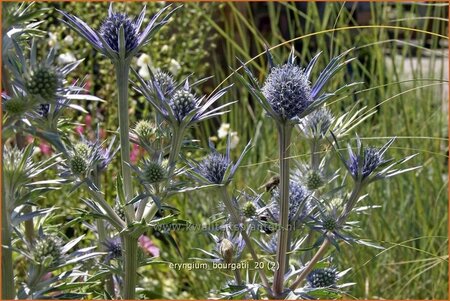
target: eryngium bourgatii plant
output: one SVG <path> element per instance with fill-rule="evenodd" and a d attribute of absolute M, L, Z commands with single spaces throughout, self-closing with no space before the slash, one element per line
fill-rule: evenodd
<path fill-rule="evenodd" d="M 356 150 L 348 145 L 348 156 L 342 154 L 338 142 L 372 114 L 353 108 L 341 116 L 335 116 L 325 103 L 359 83 L 350 83 L 330 92 L 328 87 L 335 75 L 354 59 L 347 59 L 350 49 L 331 59 L 316 79 L 312 80 L 319 53 L 305 68 L 297 64 L 293 49 L 286 63 L 278 64 L 267 50 L 269 69 L 264 81 L 259 83 L 244 63 L 245 76 L 238 74 L 239 81 L 257 101 L 276 125 L 279 144 L 279 173 L 260 195 L 247 186 L 243 191 L 231 191 L 235 176 L 246 154 L 251 150 L 249 142 L 234 161 L 230 134 L 224 151 L 210 142 L 209 154 L 197 160 L 183 154 L 183 146 L 197 143 L 186 138 L 189 128 L 205 120 L 223 115 L 235 101 L 221 103 L 232 86 L 228 86 L 206 97 L 198 87 L 209 78 L 193 81 L 193 74 L 178 82 L 167 72 L 149 67 L 150 80 L 145 80 L 131 66 L 133 59 L 177 10 L 168 5 L 155 14 L 144 27 L 145 9 L 134 19 L 124 13 L 114 11 L 111 4 L 100 28 L 94 29 L 77 17 L 60 10 L 63 21 L 101 54 L 107 57 L 115 67 L 118 96 L 118 147 L 114 138 L 108 143 L 101 140 L 98 127 L 95 138 L 82 136 L 76 141 L 68 134 L 72 125 L 63 116 L 64 109 L 86 110 L 73 102 L 77 100 L 101 101 L 95 97 L 84 94 L 83 82 L 67 83 L 66 76 L 83 61 L 78 61 L 62 66 L 54 64 L 55 50 L 51 49 L 44 59 L 39 59 L 35 42 L 31 43 L 30 58 L 26 60 L 22 50 L 24 35 L 18 44 L 13 35 L 7 35 L 3 56 L 6 68 L 11 74 L 10 86 L 3 95 L 3 137 L 10 138 L 21 130 L 48 142 L 57 153 L 48 159 L 38 163 L 34 161 L 32 144 L 22 150 L 8 145 L 4 147 L 2 221 L 2 266 L 4 299 L 23 298 L 83 298 L 81 294 L 53 294 L 68 287 L 83 287 L 83 283 L 75 279 L 100 279 L 107 298 L 135 299 L 137 288 L 137 269 L 152 260 L 144 260 L 138 248 L 138 239 L 151 227 L 170 224 L 178 213 L 168 202 L 171 195 L 211 187 L 219 196 L 222 209 L 217 220 L 223 222 L 211 236 L 214 243 L 214 250 L 201 250 L 214 262 L 228 264 L 240 263 L 248 251 L 254 264 L 268 263 L 265 258 L 274 258 L 272 264 L 243 276 L 239 269 L 227 269 L 233 277 L 225 289 L 223 297 L 308 299 L 326 296 L 331 299 L 338 295 L 332 295 L 349 285 L 339 283 L 348 270 L 339 272 L 331 257 L 325 256 L 330 244 L 339 250 L 341 242 L 375 246 L 356 235 L 352 213 L 369 209 L 357 205 L 366 197 L 362 191 L 374 181 L 388 178 L 416 168 L 399 169 L 399 165 L 414 157 L 410 156 L 398 161 L 388 160 L 386 154 L 394 139 L 379 148 L 363 146 L 360 138 L 356 136 Z M 85 247 L 69 253 L 72 248 L 83 240 L 84 236 L 73 239 L 59 238 L 60 231 L 41 228 L 57 208 L 39 208 L 34 201 L 45 192 L 57 189 L 63 184 L 71 186 L 71 192 L 80 187 L 86 188 L 89 196 L 80 200 L 86 205 L 79 212 L 96 220 L 88 226 L 98 237 L 97 246 Z M 140 119 L 130 131 L 128 90 L 130 82 L 133 88 L 144 96 L 153 109 L 154 118 Z M 15 286 L 12 264 L 13 234 L 26 249 L 20 253 L 31 262 L 27 280 L 18 283 L 18 293 L 9 289 Z M 107 200 L 101 186 L 100 176 L 105 172 L 119 150 L 121 171 L 117 177 L 115 199 Z M 310 145 L 309 161 L 290 158 L 291 138 L 294 128 Z M 133 164 L 130 155 L 130 140 L 144 148 L 145 155 Z M 57 165 L 60 178 L 53 180 L 33 181 Z M 344 168 L 330 170 L 333 153 L 338 155 Z M 93 263 L 100 267 L 95 276 L 82 272 Z M 39 225 L 18 226 L 39 217 Z M 186 187 L 189 179 L 200 184 L 196 187 Z M 348 175 L 341 183 L 336 183 L 343 171 Z M 128 80 L 130 69 L 135 81 Z"/>

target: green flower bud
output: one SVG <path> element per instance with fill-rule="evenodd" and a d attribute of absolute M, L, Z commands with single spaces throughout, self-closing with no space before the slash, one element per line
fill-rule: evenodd
<path fill-rule="evenodd" d="M 161 181 L 165 178 L 166 172 L 162 165 L 160 163 L 151 161 L 146 161 L 143 170 L 143 174 L 146 181 L 151 184 L 152 183 L 156 183 Z"/>
<path fill-rule="evenodd" d="M 28 108 L 28 104 L 25 98 L 19 97 L 15 97 L 8 100 L 7 100 L 3 103 L 3 107 L 6 112 L 12 115 L 20 115 L 24 114 L 27 110 Z"/>
<path fill-rule="evenodd" d="M 82 142 L 78 142 L 80 143 L 75 144 L 74 149 L 75 153 L 80 156 L 86 158 L 89 156 L 90 149 L 88 145 Z"/>
<path fill-rule="evenodd" d="M 154 136 L 156 131 L 156 127 L 155 126 L 152 122 L 145 120 L 140 120 L 136 125 L 134 130 L 140 139 L 147 141 L 151 140 L 152 136 Z"/>
<path fill-rule="evenodd" d="M 33 257 L 35 261 L 44 266 L 47 267 L 55 266 L 59 264 L 62 255 L 61 252 L 62 242 L 59 238 L 55 237 L 46 237 L 40 239 L 36 241 L 33 252 Z"/>
<path fill-rule="evenodd" d="M 244 216 L 248 218 L 252 217 L 256 215 L 256 208 L 252 201 L 249 201 L 245 203 L 243 207 L 243 212 Z"/>
<path fill-rule="evenodd" d="M 84 157 L 78 154 L 76 154 L 71 158 L 70 165 L 71 169 L 73 173 L 77 174 L 81 174 L 85 172 L 87 168 L 87 163 Z"/>
<path fill-rule="evenodd" d="M 52 100 L 54 99 L 59 85 L 59 81 L 58 74 L 53 70 L 49 68 L 44 67 L 40 67 L 40 68 L 32 72 L 31 76 L 29 80 L 26 84 L 26 88 L 29 93 L 33 95 L 39 95 L 46 100 Z"/>
<path fill-rule="evenodd" d="M 324 184 L 324 182 L 320 173 L 316 171 L 312 170 L 308 173 L 308 174 L 306 178 L 306 185 L 309 190 L 315 190 L 323 186 Z"/>

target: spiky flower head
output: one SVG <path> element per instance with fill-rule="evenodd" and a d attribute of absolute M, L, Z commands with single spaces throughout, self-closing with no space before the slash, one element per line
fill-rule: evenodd
<path fill-rule="evenodd" d="M 38 96 L 38 95 L 48 102 L 52 102 L 56 98 L 56 94 L 58 90 L 62 87 L 63 83 L 62 74 L 59 74 L 57 70 L 51 67 L 43 66 L 38 66 L 36 69 L 32 70 L 28 80 L 26 83 L 26 90 L 32 95 Z"/>
<path fill-rule="evenodd" d="M 106 250 L 105 250 L 107 254 L 105 258 L 105 262 L 113 259 L 117 259 L 122 257 L 122 246 L 120 237 L 114 237 L 108 239 L 101 243 L 106 247 Z"/>
<path fill-rule="evenodd" d="M 125 221 L 126 219 L 125 211 L 124 210 L 123 206 L 122 206 L 118 203 L 115 204 L 113 209 L 118 216 L 123 220 Z"/>
<path fill-rule="evenodd" d="M 8 99 L 4 99 L 3 104 L 3 110 L 8 113 L 12 115 L 19 116 L 23 115 L 27 111 L 30 106 L 30 104 L 28 98 L 21 96 L 17 96 Z"/>
<path fill-rule="evenodd" d="M 177 8 L 173 9 L 160 19 L 161 15 L 171 7 L 169 5 L 162 9 L 153 16 L 146 27 L 141 32 L 141 27 L 145 18 L 145 5 L 138 17 L 131 19 L 127 14 L 123 13 L 115 12 L 111 4 L 108 10 L 108 16 L 103 22 L 99 30 L 94 29 L 74 15 L 69 14 L 63 11 L 57 10 L 66 18 L 62 21 L 73 29 L 99 52 L 108 57 L 113 61 L 117 61 L 121 59 L 130 59 L 135 56 L 138 52 L 155 34 L 163 25 L 167 23 L 171 15 L 175 12 Z M 120 49 L 122 44 L 124 49 Z"/>
<path fill-rule="evenodd" d="M 336 229 L 337 225 L 337 221 L 334 217 L 330 215 L 331 216 L 325 216 L 323 219 L 322 224 L 323 228 L 327 231 L 333 232 Z"/>
<path fill-rule="evenodd" d="M 256 214 L 257 210 L 254 203 L 251 201 L 247 201 L 244 205 L 242 209 L 243 215 L 248 218 L 254 217 Z"/>
<path fill-rule="evenodd" d="M 143 141 L 148 141 L 155 135 L 156 131 L 156 126 L 151 122 L 147 120 L 140 120 L 136 125 L 134 129 L 134 131 L 140 139 L 145 140 Z"/>
<path fill-rule="evenodd" d="M 83 142 L 79 142 L 74 145 L 74 152 L 80 156 L 86 158 L 88 157 L 90 152 L 90 148 L 88 144 Z"/>
<path fill-rule="evenodd" d="M 350 169 L 351 174 L 355 177 L 362 176 L 362 178 L 365 178 L 371 174 L 380 164 L 383 160 L 383 156 L 377 148 L 372 147 L 368 147 L 363 150 L 363 164 L 361 170 L 360 169 L 359 161 L 357 156 L 351 155 L 348 162 Z"/>
<path fill-rule="evenodd" d="M 338 274 L 335 268 L 324 268 L 320 269 L 315 269 L 309 273 L 306 279 L 310 287 L 314 288 L 327 287 L 332 287 L 337 284 L 336 283 L 338 279 Z"/>
<path fill-rule="evenodd" d="M 57 237 L 48 236 L 44 236 L 46 237 L 42 237 L 36 241 L 33 250 L 33 257 L 36 262 L 45 266 L 49 267 L 58 265 L 60 260 L 62 256 L 62 249 L 61 251 L 62 244 L 62 240 Z"/>
<path fill-rule="evenodd" d="M 70 159 L 70 167 L 73 173 L 77 175 L 81 175 L 81 174 L 85 173 L 88 167 L 88 162 L 87 164 L 86 158 L 79 154 L 77 154 L 75 153 Z"/>
<path fill-rule="evenodd" d="M 310 208 L 309 200 L 310 192 L 304 186 L 297 182 L 290 181 L 289 190 L 289 222 L 292 223 L 302 220 L 309 214 Z M 280 196 L 278 187 L 272 191 L 273 207 L 272 212 L 276 220 L 280 219 L 279 218 L 279 200 Z"/>
<path fill-rule="evenodd" d="M 100 34 L 107 43 L 109 47 L 115 51 L 115 52 L 119 52 L 119 32 L 121 27 L 123 27 L 125 40 L 125 48 L 127 53 L 133 50 L 138 46 L 139 36 L 140 36 L 139 29 L 137 25 L 127 14 L 123 13 L 113 12 L 113 10 L 103 22 L 100 28 Z"/>
<path fill-rule="evenodd" d="M 183 89 L 175 91 L 170 100 L 170 105 L 178 121 L 180 121 L 186 116 L 193 110 L 197 107 L 197 100 L 194 95 L 190 91 Z"/>
<path fill-rule="evenodd" d="M 3 165 L 2 163 L 3 171 L 3 177 L 7 182 L 14 181 L 22 182 L 22 181 L 26 180 L 27 176 L 27 171 L 32 164 L 31 157 L 27 156 L 24 151 L 19 149 L 15 146 L 13 147 L 5 146 L 3 150 Z M 23 160 L 24 164 L 20 164 Z"/>
<path fill-rule="evenodd" d="M 198 168 L 201 175 L 205 178 L 212 183 L 217 184 L 221 184 L 224 178 L 226 171 L 232 162 L 225 156 L 221 154 L 216 152 L 212 152 L 199 164 Z"/>
<path fill-rule="evenodd" d="M 165 169 L 160 162 L 157 161 L 145 160 L 143 164 L 143 176 L 145 180 L 146 181 L 151 184 L 160 182 L 161 181 L 165 178 L 166 174 L 166 170 Z"/>
<path fill-rule="evenodd" d="M 158 68 L 154 74 L 154 78 L 155 80 L 158 84 L 160 88 L 163 95 L 167 95 L 171 93 L 175 87 L 175 82 L 172 75 L 163 71 L 159 69 Z"/>
<path fill-rule="evenodd" d="M 283 64 L 285 65 L 273 67 L 268 75 L 262 88 L 262 92 L 274 111 L 286 120 L 291 119 L 302 113 L 313 101 L 311 94 L 311 86 L 307 76 L 304 70 L 298 66 L 290 63 Z"/>
<path fill-rule="evenodd" d="M 306 181 L 306 185 L 309 190 L 315 190 L 323 186 L 324 184 L 324 182 L 323 177 L 319 171 L 315 170 L 310 170 L 306 176 L 305 183 Z"/>
<path fill-rule="evenodd" d="M 322 107 L 314 111 L 303 119 L 299 126 L 304 135 L 309 138 L 323 138 L 326 134 L 330 128 L 334 118 L 330 110 Z"/>

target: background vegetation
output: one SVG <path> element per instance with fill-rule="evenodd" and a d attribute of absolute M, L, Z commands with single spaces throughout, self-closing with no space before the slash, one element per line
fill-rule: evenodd
<path fill-rule="evenodd" d="M 152 67 L 175 71 L 178 79 L 192 73 L 197 77 L 213 76 L 203 89 L 207 94 L 220 85 L 236 82 L 232 72 L 240 66 L 237 57 L 244 61 L 253 60 L 249 65 L 263 79 L 267 68 L 263 53 L 265 44 L 274 48 L 273 53 L 280 58 L 287 57 L 291 44 L 295 45 L 301 62 L 307 62 L 319 51 L 323 52 L 319 65 L 323 66 L 331 56 L 353 47 L 356 59 L 334 85 L 338 86 L 350 78 L 363 82 L 354 94 L 328 104 L 335 115 L 366 107 L 365 112 L 377 111 L 354 130 L 362 137 L 368 137 L 370 144 L 381 145 L 391 136 L 399 137 L 389 155 L 397 158 L 419 152 L 414 162 L 424 168 L 372 186 L 366 204 L 381 205 L 370 214 L 361 218 L 362 237 L 373 240 L 387 249 L 380 250 L 359 246 L 343 247 L 341 253 L 334 255 L 339 269 L 353 268 L 345 280 L 356 283 L 346 298 L 391 299 L 448 299 L 448 198 L 447 193 L 448 121 L 448 5 L 444 3 L 411 4 L 397 3 L 287 3 L 188 3 L 142 52 L 149 55 Z M 90 91 L 107 102 L 88 107 L 93 120 L 89 127 L 86 116 L 72 116 L 87 135 L 100 122 L 102 128 L 114 131 L 117 126 L 113 69 L 109 63 L 59 21 L 54 8 L 60 8 L 79 16 L 96 29 L 100 27 L 100 21 L 107 13 L 107 3 L 38 3 L 49 8 L 48 16 L 40 28 L 51 33 L 42 47 L 59 45 L 60 53 L 86 59 L 73 75 L 79 78 L 87 77 Z M 239 101 L 222 120 L 213 120 L 194 129 L 191 134 L 206 147 L 208 138 L 213 137 L 221 147 L 225 143 L 216 136 L 221 123 L 229 123 L 231 131 L 236 132 L 240 140 L 236 152 L 243 148 L 250 138 L 255 144 L 238 172 L 235 184 L 238 189 L 252 188 L 258 190 L 276 171 L 277 148 L 273 146 L 277 136 L 274 126 L 243 88 L 237 85 L 225 99 Z M 216 271 L 192 270 L 171 270 L 166 263 L 140 270 L 144 296 L 148 298 L 204 298 L 207 292 L 214 292 L 226 276 Z M 181 254 L 159 233 L 147 233 L 161 249 L 161 260 L 179 262 L 201 255 L 194 248 L 214 248 L 213 242 L 205 232 L 172 232 Z M 181 217 L 195 224 L 205 224 L 210 217 L 219 210 L 218 200 L 203 192 L 196 192 L 171 200 L 173 206 L 180 210 Z M 59 206 L 57 220 L 61 222 L 76 221 L 81 194 L 62 198 L 60 191 L 42 200 L 42 206 Z M 138 96 L 132 93 L 132 106 L 130 113 L 133 122 L 152 116 L 151 108 Z M 88 231 L 85 226 L 73 222 L 66 225 L 66 236 L 76 236 Z M 114 7 L 136 14 L 143 7 L 141 3 L 117 3 Z M 308 149 L 296 133 L 292 154 L 299 157 Z M 104 176 L 103 187 L 112 186 L 118 172 L 118 168 Z M 148 3 L 148 11 L 155 11 L 162 3 Z M 113 200 L 114 189 L 106 189 L 108 199 Z M 195 157 L 201 152 L 192 150 L 191 155 Z"/>

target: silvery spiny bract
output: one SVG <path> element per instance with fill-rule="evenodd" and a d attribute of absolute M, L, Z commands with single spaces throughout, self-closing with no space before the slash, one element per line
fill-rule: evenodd
<path fill-rule="evenodd" d="M 156 110 L 159 115 L 165 120 L 175 129 L 185 129 L 194 124 L 223 114 L 228 111 L 221 111 L 235 102 L 228 102 L 213 109 L 208 111 L 208 109 L 226 93 L 232 86 L 226 87 L 211 95 L 207 96 L 195 97 L 192 91 L 195 87 L 207 80 L 207 78 L 198 81 L 191 84 L 189 79 L 184 80 L 184 85 L 169 83 L 174 87 L 166 91 L 168 78 L 160 73 L 158 78 L 150 69 L 149 71 L 151 79 L 147 81 L 142 78 L 136 70 L 132 69 L 133 73 L 137 77 L 139 84 L 134 84 L 134 88 L 144 96 Z"/>
<path fill-rule="evenodd" d="M 225 155 L 220 154 L 215 148 L 211 140 L 209 144 L 211 152 L 206 157 L 206 158 L 199 162 L 193 161 L 188 161 L 188 163 L 192 169 L 189 176 L 191 176 L 200 182 L 206 184 L 228 184 L 232 179 L 243 158 L 250 148 L 251 140 L 246 146 L 235 164 L 230 157 L 231 135 L 228 136 L 228 137 Z"/>
<path fill-rule="evenodd" d="M 66 18 L 61 21 L 69 26 L 88 42 L 98 51 L 109 58 L 114 61 L 130 59 L 136 55 L 141 47 L 146 44 L 163 25 L 167 23 L 172 14 L 176 11 L 176 8 L 169 12 L 160 20 L 158 20 L 162 14 L 170 8 L 170 5 L 163 8 L 153 16 L 142 32 L 141 27 L 144 20 L 146 8 L 145 6 L 137 18 L 133 20 L 124 13 L 115 12 L 112 7 L 112 2 L 108 10 L 108 15 L 102 24 L 99 32 L 93 29 L 79 18 L 61 10 L 57 10 Z M 123 43 L 123 49 L 119 46 Z"/>
<path fill-rule="evenodd" d="M 386 144 L 379 148 L 369 147 L 364 147 L 358 135 L 356 138 L 357 146 L 356 151 L 353 151 L 349 143 L 348 146 L 348 159 L 345 158 L 343 154 L 339 151 L 340 148 L 335 136 L 332 133 L 335 143 L 335 148 L 342 162 L 354 180 L 359 183 L 367 184 L 374 181 L 387 178 L 420 168 L 420 166 L 404 169 L 397 169 L 396 167 L 408 161 L 416 156 L 417 154 L 408 156 L 396 162 L 392 159 L 384 159 L 384 154 L 394 142 L 395 137 L 389 140 Z"/>
<path fill-rule="evenodd" d="M 315 82 L 311 83 L 310 77 L 314 66 L 318 59 L 320 53 L 316 55 L 304 69 L 296 64 L 295 51 L 293 47 L 286 63 L 279 65 L 275 65 L 273 58 L 268 49 L 266 52 L 269 64 L 269 73 L 262 88 L 260 86 L 255 77 L 247 66 L 241 62 L 248 79 L 239 74 L 237 76 L 241 83 L 245 85 L 251 94 L 261 105 L 270 117 L 271 117 L 279 123 L 285 123 L 287 122 L 298 123 L 306 116 L 322 106 L 327 100 L 336 95 L 340 88 L 334 93 L 321 93 L 325 86 L 337 72 L 353 59 L 344 60 L 345 56 L 349 53 L 350 49 L 333 58 L 321 73 Z M 354 85 L 354 83 L 345 85 L 347 87 Z"/>

